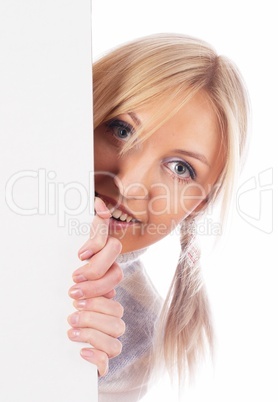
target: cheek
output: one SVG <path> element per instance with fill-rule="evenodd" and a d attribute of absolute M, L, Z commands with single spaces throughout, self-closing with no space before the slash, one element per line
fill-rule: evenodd
<path fill-rule="evenodd" d="M 107 152 L 104 152 L 100 149 L 95 149 L 94 154 L 94 175 L 95 185 L 98 186 L 107 186 L 112 185 L 110 184 L 114 182 L 114 178 L 117 172 L 117 159 L 112 156 L 113 155 L 107 156 Z"/>
<path fill-rule="evenodd" d="M 97 171 L 114 172 L 117 168 L 117 166 L 118 158 L 115 152 L 109 150 L 107 146 L 101 146 L 101 144 L 96 145 L 95 143 L 94 150 L 94 168 L 97 173 Z"/>
<path fill-rule="evenodd" d="M 173 201 L 171 196 L 171 192 L 169 187 L 163 184 L 156 184 L 156 185 L 152 187 L 150 200 L 148 206 L 148 210 L 150 214 L 156 217 L 162 217 L 166 214 L 171 214 L 171 211 L 173 207 Z"/>
<path fill-rule="evenodd" d="M 208 188 L 194 182 L 182 185 L 177 182 L 172 184 L 171 186 L 161 185 L 157 186 L 153 189 L 151 198 L 148 207 L 149 212 L 156 221 L 168 219 L 174 219 L 179 222 L 180 221 L 187 216 L 201 203 L 205 200 L 209 191 Z"/>
<path fill-rule="evenodd" d="M 203 203 L 206 199 L 209 192 L 208 185 L 204 186 L 198 183 L 194 182 L 192 182 L 187 186 L 183 188 L 179 196 L 179 208 L 184 212 L 185 216 L 187 216 L 196 208 L 197 208 L 199 204 Z"/>

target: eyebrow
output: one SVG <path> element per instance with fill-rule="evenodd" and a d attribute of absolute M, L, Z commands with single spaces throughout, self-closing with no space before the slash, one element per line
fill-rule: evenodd
<path fill-rule="evenodd" d="M 174 149 L 173 152 L 176 153 L 180 153 L 187 156 L 192 157 L 199 160 L 200 161 L 210 167 L 210 165 L 207 160 L 205 156 L 202 154 L 197 153 L 195 152 L 187 151 L 180 149 Z"/>
<path fill-rule="evenodd" d="M 137 115 L 133 112 L 129 112 L 128 114 L 137 125 L 140 126 L 142 124 L 140 120 Z"/>
<path fill-rule="evenodd" d="M 187 156 L 197 159 L 209 167 L 211 167 L 207 160 L 207 158 L 202 154 L 194 152 L 188 151 L 186 151 L 182 149 L 174 149 L 173 152 L 176 153 L 180 153 Z M 128 114 L 136 124 L 140 126 L 142 124 L 140 119 L 138 117 L 134 112 L 128 112 Z"/>

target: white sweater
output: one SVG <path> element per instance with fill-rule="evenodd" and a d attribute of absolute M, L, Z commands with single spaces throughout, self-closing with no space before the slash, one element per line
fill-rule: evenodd
<path fill-rule="evenodd" d="M 121 255 L 117 260 L 124 272 L 124 279 L 116 289 L 116 293 L 115 299 L 121 303 L 124 308 L 124 314 L 123 319 L 126 325 L 126 330 L 124 335 L 119 338 L 123 345 L 122 352 L 120 355 L 110 360 L 108 375 L 99 379 L 99 402 L 132 402 L 139 401 L 147 391 L 149 378 L 148 371 L 149 364 L 148 364 L 153 342 L 153 335 L 154 325 L 157 319 L 162 306 L 162 299 L 154 287 L 142 264 L 138 259 L 140 255 L 144 250 Z"/>

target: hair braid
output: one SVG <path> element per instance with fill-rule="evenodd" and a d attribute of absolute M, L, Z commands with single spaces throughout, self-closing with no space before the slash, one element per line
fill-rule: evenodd
<path fill-rule="evenodd" d="M 162 322 L 164 322 L 163 338 L 163 351 L 166 364 L 169 371 L 173 373 L 173 368 L 177 366 L 180 381 L 187 374 L 193 374 L 200 352 L 204 353 L 208 344 L 212 352 L 213 344 L 213 332 L 211 322 L 209 305 L 207 295 L 202 281 L 200 269 L 200 251 L 196 242 L 196 227 L 194 219 L 189 218 L 183 221 L 181 225 L 181 251 L 179 260 L 172 283 L 167 297 L 165 303 L 162 315 Z"/>

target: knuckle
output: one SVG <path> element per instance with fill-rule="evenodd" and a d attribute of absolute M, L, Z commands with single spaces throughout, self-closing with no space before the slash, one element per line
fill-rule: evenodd
<path fill-rule="evenodd" d="M 111 248 L 113 248 L 113 249 L 116 253 L 120 253 L 121 249 L 122 249 L 122 245 L 120 241 L 117 238 L 113 237 L 109 237 L 108 242 Z"/>
<path fill-rule="evenodd" d="M 101 278 L 103 274 L 102 274 L 96 266 L 95 263 L 94 259 L 92 259 L 88 262 L 88 266 L 90 278 L 91 281 L 94 281 Z"/>
<path fill-rule="evenodd" d="M 95 312 L 100 312 L 106 314 L 108 314 L 113 315 L 109 313 L 111 308 L 110 303 L 113 303 L 113 301 L 109 299 L 108 299 L 104 296 L 100 296 L 93 299 L 94 301 L 93 307 Z"/>
<path fill-rule="evenodd" d="M 116 263 L 114 263 L 113 265 L 113 269 L 114 273 L 113 271 L 114 277 L 116 282 L 118 283 L 122 281 L 124 276 L 123 277 L 123 272 L 119 265 Z"/>
<path fill-rule="evenodd" d="M 98 359 L 99 363 L 99 364 L 104 370 L 102 371 L 105 371 L 106 366 L 107 368 L 108 362 L 108 357 L 106 353 L 105 352 L 99 353 Z"/>
<path fill-rule="evenodd" d="M 103 286 L 101 282 L 100 284 L 100 282 L 96 280 L 93 287 L 91 287 L 90 292 L 90 296 L 93 298 L 99 297 L 103 292 Z"/>
<path fill-rule="evenodd" d="M 124 309 L 122 305 L 117 301 L 115 301 L 114 308 L 115 315 L 121 318 L 123 317 L 124 313 Z"/>
<path fill-rule="evenodd" d="M 114 339 L 111 343 L 109 349 L 109 356 L 110 358 L 118 356 L 121 353 L 122 349 L 122 344 L 118 339 Z"/>
<path fill-rule="evenodd" d="M 101 308 L 101 302 L 100 297 L 95 297 L 90 300 L 90 311 L 94 312 L 98 312 Z"/>
<path fill-rule="evenodd" d="M 116 321 L 114 328 L 114 333 L 116 337 L 119 337 L 123 335 L 125 331 L 125 324 L 123 320 L 120 319 Z"/>
<path fill-rule="evenodd" d="M 84 311 L 96 312 L 96 308 L 97 304 L 95 300 L 97 298 L 91 297 L 93 298 L 88 298 L 86 301 L 86 306 L 85 304 Z M 81 309 L 80 311 L 82 311 Z"/>
<path fill-rule="evenodd" d="M 91 315 L 93 315 L 88 311 L 80 311 L 77 313 L 74 314 L 78 314 L 78 320 L 76 325 L 78 325 L 80 327 L 85 327 L 90 328 L 94 327 L 92 325 Z"/>
<path fill-rule="evenodd" d="M 102 249 L 105 245 L 107 240 L 102 237 L 98 236 L 93 236 L 95 237 L 91 237 L 92 243 L 93 241 L 93 245 L 92 249 L 96 251 L 98 251 Z"/>

